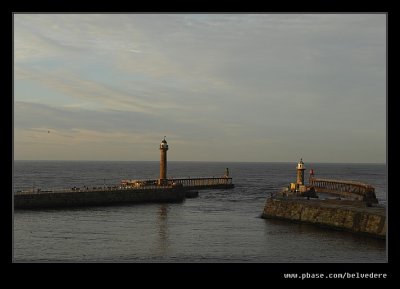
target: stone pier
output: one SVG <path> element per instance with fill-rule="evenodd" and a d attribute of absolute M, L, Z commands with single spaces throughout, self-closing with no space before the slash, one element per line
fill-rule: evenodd
<path fill-rule="evenodd" d="M 267 219 L 271 218 L 288 220 L 290 221 L 308 223 L 339 230 L 343 230 L 376 238 L 385 239 L 386 235 L 387 225 L 386 212 L 384 207 L 380 206 L 367 207 L 363 201 L 325 199 L 325 200 L 297 198 L 271 197 L 267 199 L 263 212 L 262 217 Z"/>
<path fill-rule="evenodd" d="M 159 202 L 182 202 L 186 196 L 187 190 L 180 188 L 166 188 L 132 189 L 107 190 L 109 189 L 90 191 L 64 191 L 25 193 L 18 193 L 14 194 L 14 209 L 33 209 L 52 208 L 71 207 L 94 206 L 114 205 L 138 203 Z"/>

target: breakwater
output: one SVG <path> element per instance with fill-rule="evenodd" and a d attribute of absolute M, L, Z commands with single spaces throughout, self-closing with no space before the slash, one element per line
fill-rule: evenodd
<path fill-rule="evenodd" d="M 20 209 L 49 208 L 92 206 L 115 205 L 122 204 L 152 202 L 181 202 L 185 199 L 187 191 L 183 188 L 162 187 L 158 188 L 145 188 L 107 189 L 102 189 L 82 191 L 69 191 L 71 190 L 28 192 L 19 192 L 14 194 L 14 209 Z"/>
<path fill-rule="evenodd" d="M 262 215 L 263 218 L 269 218 L 282 219 L 297 222 L 301 222 L 313 224 L 338 230 L 342 230 L 382 239 L 386 237 L 387 224 L 385 208 L 381 206 L 367 207 L 365 202 L 352 200 L 343 200 L 327 199 L 321 200 L 317 199 L 313 199 L 282 197 L 269 197 L 266 202 Z"/>
<path fill-rule="evenodd" d="M 166 185 L 156 185 L 157 180 L 136 181 L 131 186 L 108 186 L 88 188 L 89 187 L 52 190 L 41 190 L 39 189 L 27 191 L 19 191 L 14 193 L 14 209 L 52 208 L 69 207 L 94 206 L 113 205 L 131 203 L 158 202 L 181 202 L 186 198 L 193 198 L 198 196 L 198 190 L 205 189 L 228 189 L 233 188 L 232 178 L 191 178 L 185 179 L 168 180 Z"/>

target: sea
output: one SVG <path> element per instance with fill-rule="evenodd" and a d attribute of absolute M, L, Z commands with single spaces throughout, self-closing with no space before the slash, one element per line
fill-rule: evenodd
<path fill-rule="evenodd" d="M 327 263 L 387 263 L 387 244 L 385 240 L 380 240 L 305 224 L 261 218 L 267 197 L 296 180 L 296 163 L 244 162 L 186 162 L 168 161 L 168 178 L 222 177 L 228 169 L 236 188 L 224 190 L 200 190 L 198 198 L 191 198 L 179 203 L 157 203 L 60 209 L 13 210 L 13 263 L 30 262 L 116 263 Z M 158 179 L 159 162 L 119 161 L 15 161 L 13 169 L 13 191 L 28 190 L 33 188 L 50 189 L 119 184 L 124 179 Z M 373 185 L 380 204 L 387 206 L 387 165 L 383 164 L 305 163 L 307 173 L 312 167 L 315 177 L 359 181 Z"/>

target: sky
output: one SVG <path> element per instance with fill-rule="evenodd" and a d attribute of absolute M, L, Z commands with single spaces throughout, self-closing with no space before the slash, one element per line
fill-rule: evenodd
<path fill-rule="evenodd" d="M 386 14 L 179 14 L 14 14 L 14 88 L 13 92 L 14 108 L 14 160 L 96 160 L 159 161 L 159 144 L 165 135 L 169 146 L 168 161 L 272 162 L 296 162 L 301 158 L 308 162 L 386 163 L 387 142 L 386 117 Z"/>

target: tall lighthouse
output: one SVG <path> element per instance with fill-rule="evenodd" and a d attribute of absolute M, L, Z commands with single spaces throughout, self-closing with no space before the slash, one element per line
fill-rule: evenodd
<path fill-rule="evenodd" d="M 167 184 L 167 155 L 168 145 L 166 140 L 165 139 L 165 135 L 164 138 L 161 142 L 160 145 L 160 156 L 161 154 L 160 161 L 160 175 L 159 184 L 162 185 Z"/>
<path fill-rule="evenodd" d="M 304 173 L 305 169 L 304 164 L 302 160 L 302 157 L 301 160 L 298 162 L 297 167 L 297 185 L 304 185 Z"/>

